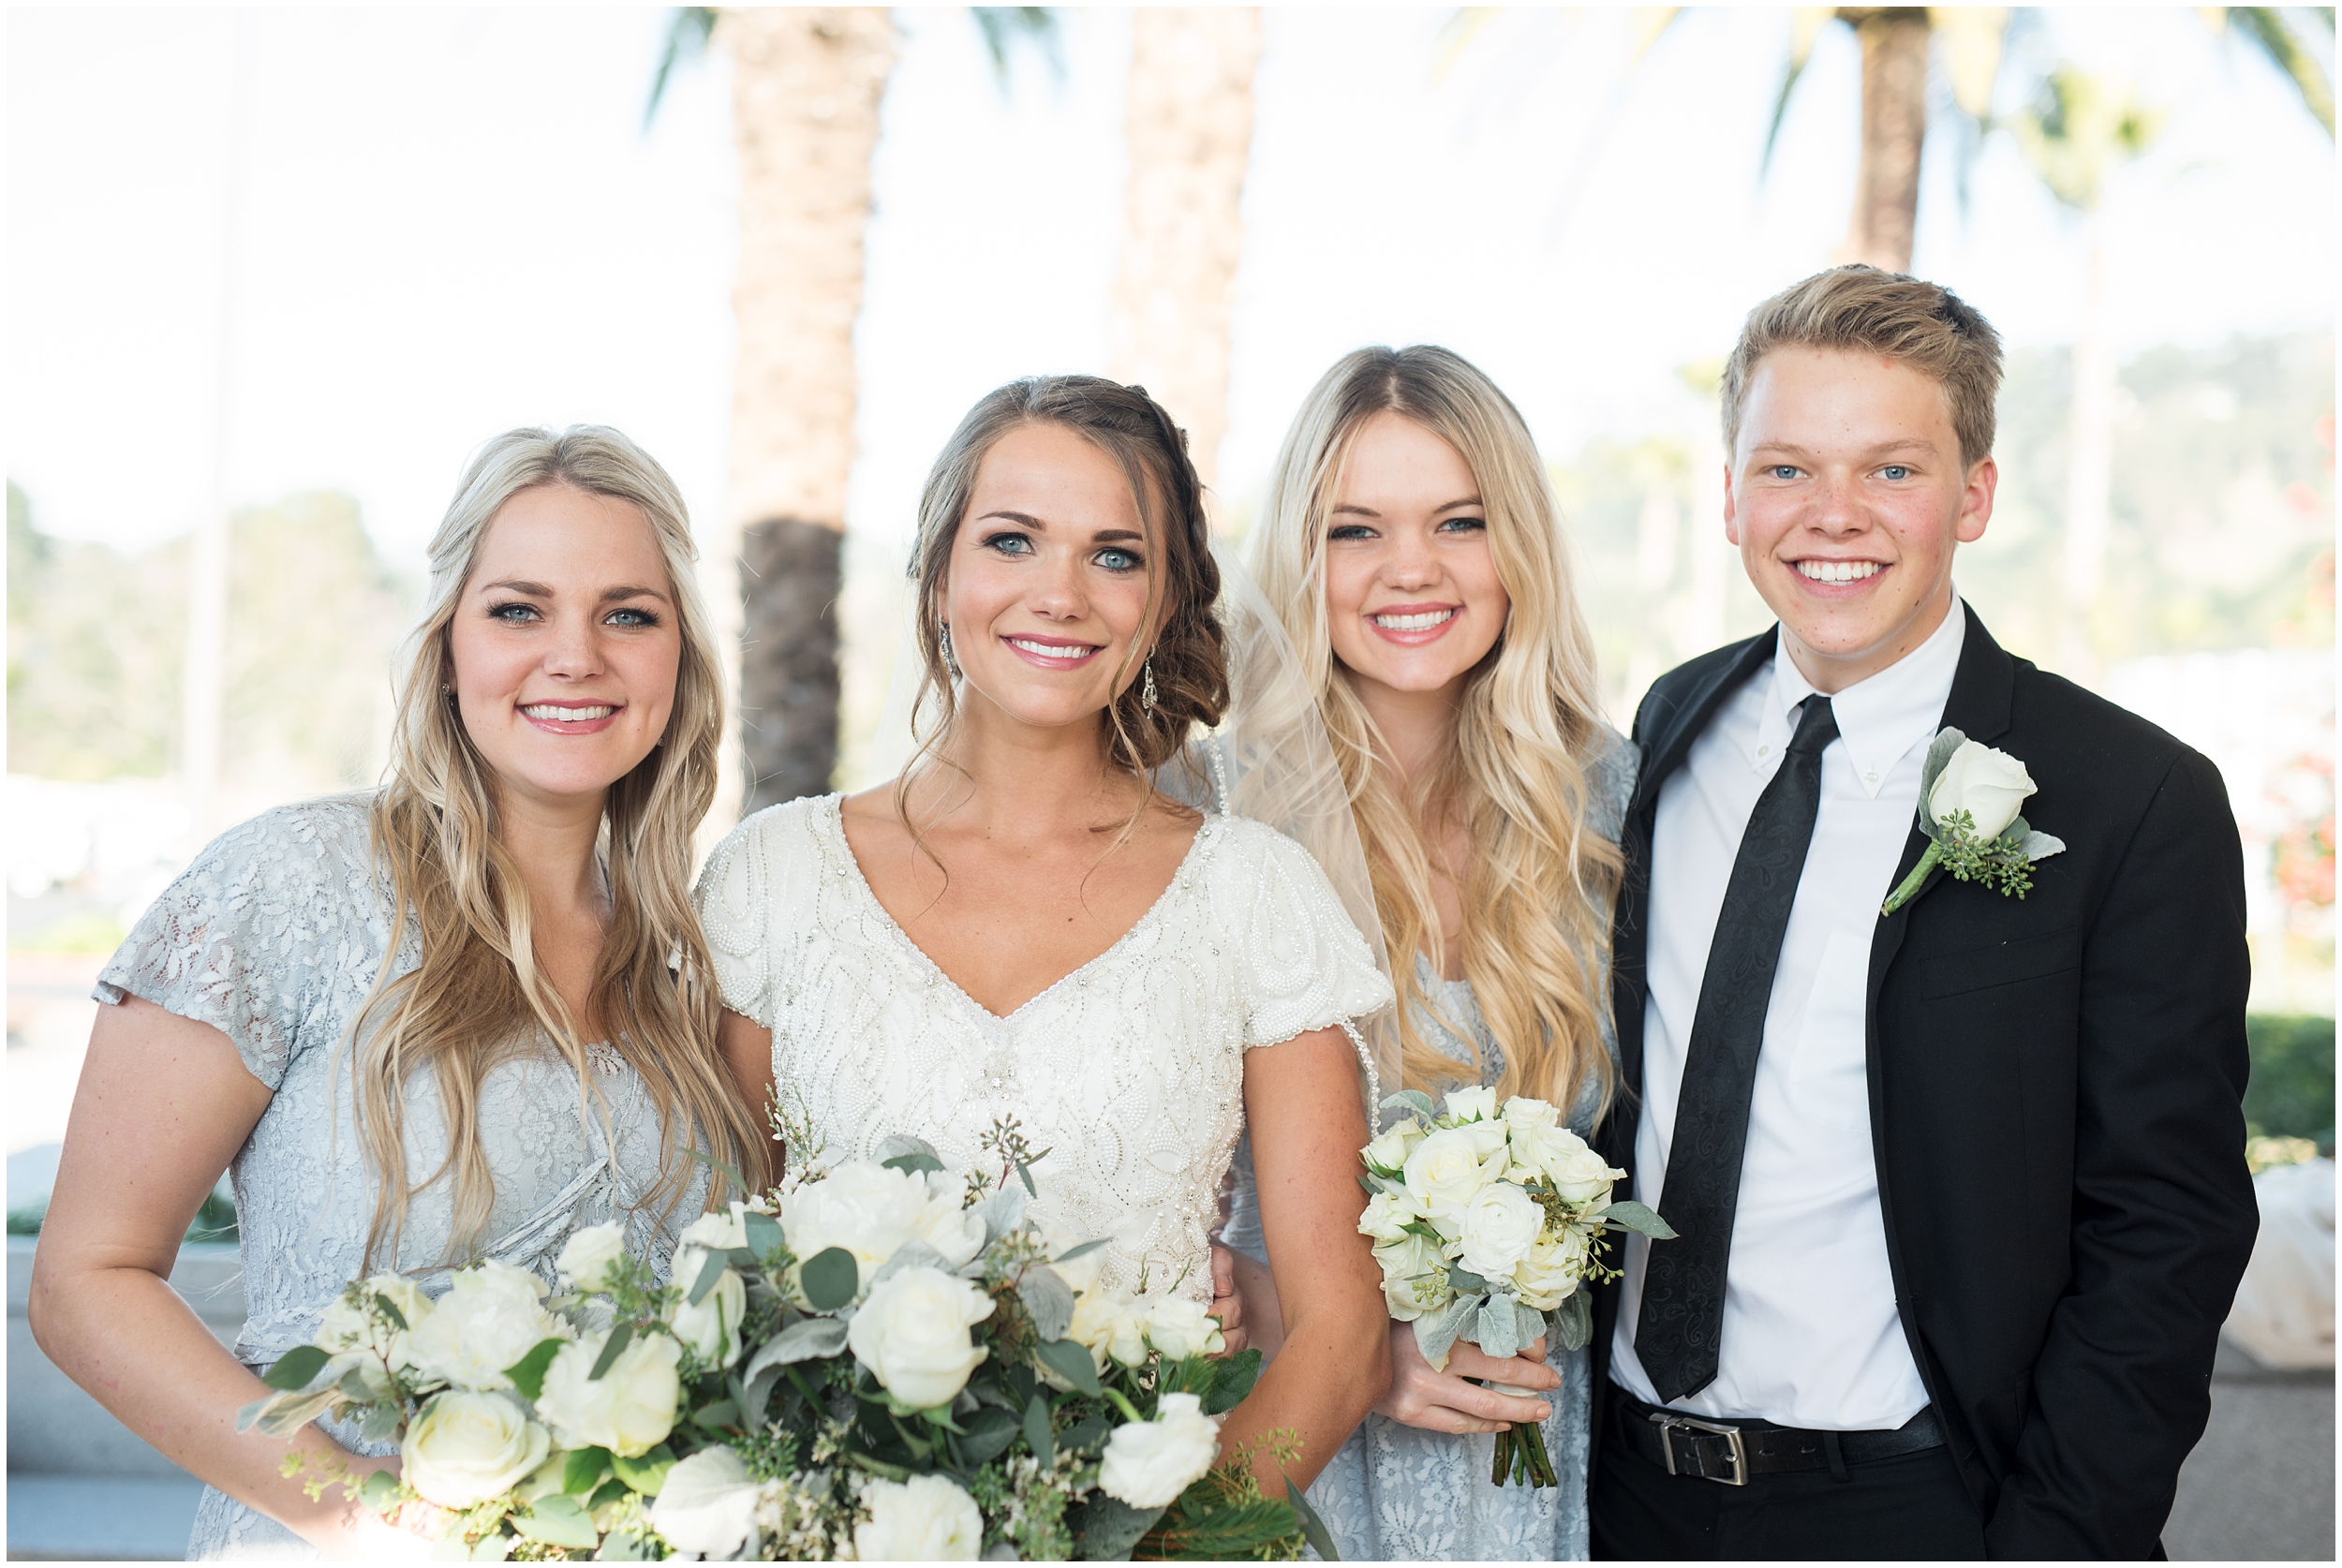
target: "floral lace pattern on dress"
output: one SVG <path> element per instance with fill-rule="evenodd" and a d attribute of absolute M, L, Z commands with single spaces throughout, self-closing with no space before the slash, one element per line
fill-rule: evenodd
<path fill-rule="evenodd" d="M 95 997 L 114 1005 L 130 994 L 221 1030 L 274 1097 L 231 1165 L 249 1313 L 234 1354 L 257 1370 L 314 1335 L 321 1310 L 361 1269 L 376 1187 L 354 1118 L 347 1037 L 388 954 L 391 910 L 369 843 L 367 798 L 347 795 L 277 808 L 225 833 L 151 906 L 102 972 Z M 660 1119 L 638 1074 L 610 1046 L 595 1046 L 583 1115 L 577 1076 L 547 1045 L 511 1053 L 488 1071 L 480 1091 L 480 1120 L 496 1191 L 481 1252 L 552 1276 L 552 1261 L 572 1229 L 601 1220 L 651 1193 L 661 1173 Z M 316 1557 L 315 1549 L 265 1516 L 207 1488 L 189 1545 L 188 1557 Z M 443 1179 L 411 1198 L 395 1264 L 403 1272 L 426 1273 L 443 1263 L 452 1235 L 452 1190 Z M 436 1170 L 448 1145 L 432 1074 L 421 1072 L 406 1087 L 406 1132 L 409 1172 Z M 633 1242 L 662 1263 L 673 1242 L 649 1213 L 635 1214 Z M 411 930 L 394 959 L 396 974 L 413 969 L 420 951 Z M 675 1211 L 685 1220 L 698 1210 L 705 1186 L 696 1178 Z"/>
<path fill-rule="evenodd" d="M 909 939 L 870 891 L 846 841 L 837 795 L 779 805 L 750 818 L 715 851 L 696 896 L 727 1007 L 772 1030 L 775 1083 L 826 1141 L 825 1161 L 870 1155 L 889 1134 L 913 1134 L 934 1145 L 948 1169 L 984 1164 L 979 1140 L 997 1117 L 1015 1116 L 1032 1146 L 1050 1151 L 1034 1168 L 1042 1216 L 1079 1236 L 1102 1238 L 1106 1285 L 1210 1299 L 1208 1238 L 1242 1115 L 1242 1054 L 1371 1013 L 1389 1002 L 1389 989 L 1313 861 L 1296 844 L 1257 822 L 1211 815 L 1161 897 L 1114 946 L 1002 1018 L 981 1008 Z"/>

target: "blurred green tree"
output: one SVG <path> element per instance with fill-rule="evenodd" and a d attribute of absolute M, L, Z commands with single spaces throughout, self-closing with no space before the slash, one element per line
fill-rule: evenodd
<path fill-rule="evenodd" d="M 230 794 L 283 797 L 366 785 L 379 774 L 389 725 L 390 659 L 420 596 L 387 568 L 363 527 L 355 501 L 337 492 L 312 492 L 237 511 L 233 519 L 223 770 Z M 39 533 L 21 490 L 10 484 L 8 766 L 15 771 L 73 781 L 165 776 L 175 766 L 189 549 L 185 538 L 130 555 L 100 544 L 52 540 Z"/>

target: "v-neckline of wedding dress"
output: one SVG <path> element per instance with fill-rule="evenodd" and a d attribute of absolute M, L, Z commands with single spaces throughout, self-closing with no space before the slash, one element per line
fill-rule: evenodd
<path fill-rule="evenodd" d="M 846 835 L 843 819 L 844 794 L 832 796 L 831 806 L 822 819 L 850 871 L 851 884 L 877 916 L 886 932 L 952 995 L 991 1028 L 1008 1027 L 1054 994 L 1116 957 L 1137 935 L 1157 919 L 1176 893 L 1186 889 L 1192 869 L 1218 819 L 1208 813 L 1164 888 L 1133 925 L 1105 950 L 1055 980 L 1005 1014 L 994 1013 L 980 1002 L 931 957 L 900 925 L 874 893 Z"/>

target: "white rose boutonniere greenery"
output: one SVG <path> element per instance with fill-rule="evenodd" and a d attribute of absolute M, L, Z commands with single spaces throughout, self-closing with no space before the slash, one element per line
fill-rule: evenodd
<path fill-rule="evenodd" d="M 1890 915 L 1913 898 L 1938 865 L 1958 880 L 1980 882 L 2021 899 L 2031 889 L 2031 865 L 2066 849 L 2063 840 L 2033 830 L 2019 811 L 2037 788 L 2020 759 L 1967 738 L 1960 730 L 1945 727 L 1934 736 L 1923 763 L 1918 823 L 1931 841 L 1917 865 L 1883 904 L 1881 915 Z"/>

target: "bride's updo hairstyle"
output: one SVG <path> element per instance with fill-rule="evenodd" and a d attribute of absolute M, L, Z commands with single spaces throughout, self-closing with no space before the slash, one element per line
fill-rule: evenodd
<path fill-rule="evenodd" d="M 389 776 L 370 808 L 373 851 L 388 871 L 394 909 L 388 953 L 414 940 L 421 962 L 402 978 L 388 959 L 353 1030 L 358 1129 L 379 1177 L 365 1265 L 393 1257 L 410 1195 L 443 1176 L 453 1181 L 452 1263 L 480 1244 L 495 1195 L 479 1121 L 479 1091 L 485 1072 L 541 1030 L 579 1077 L 582 1116 L 589 1099 L 607 1116 L 577 1021 L 535 960 L 530 902 L 520 868 L 498 836 L 494 776 L 446 692 L 455 676 L 449 631 L 491 523 L 520 491 L 556 483 L 632 504 L 647 521 L 663 559 L 681 649 L 669 729 L 648 756 L 609 788 L 598 849 L 611 894 L 610 922 L 592 987 L 594 1008 L 614 1049 L 639 1072 L 660 1116 L 662 1181 L 642 1201 L 672 1215 L 691 1177 L 695 1139 L 736 1168 L 760 1136 L 715 1053 L 719 991 L 689 895 L 693 834 L 714 798 L 719 757 L 723 682 L 693 568 L 696 554 L 683 500 L 664 468 L 616 429 L 579 424 L 561 432 L 515 428 L 479 449 L 429 548 L 427 601 L 402 656 Z M 409 1077 L 431 1072 L 448 1128 L 448 1149 L 439 1167 L 418 1176 L 408 1167 L 403 1108 Z M 711 1182 L 710 1207 L 725 1196 L 719 1177 Z"/>
<path fill-rule="evenodd" d="M 1221 589 L 1218 567 L 1211 555 L 1201 485 L 1187 451 L 1185 435 L 1144 390 L 1091 376 L 1058 375 L 1020 378 L 984 396 L 965 417 L 930 469 L 919 504 L 917 539 L 911 566 L 915 633 L 924 673 L 912 710 L 915 756 L 897 791 L 897 806 L 917 762 L 944 745 L 958 709 L 956 681 L 943 654 L 941 597 L 954 546 L 986 454 L 1000 438 L 1027 424 L 1054 424 L 1076 433 L 1117 461 L 1128 481 L 1147 537 L 1148 609 L 1162 623 L 1151 650 L 1134 639 L 1115 676 L 1116 696 L 1104 712 L 1109 763 L 1145 778 L 1183 752 L 1194 725 L 1216 726 L 1229 700 L 1223 633 L 1213 609 Z M 1147 708 L 1137 673 L 1150 656 L 1158 701 Z"/>
<path fill-rule="evenodd" d="M 1590 1077 L 1608 1102 L 1615 1072 L 1601 1038 L 1610 910 L 1622 866 L 1617 847 L 1586 825 L 1592 792 L 1587 764 L 1602 738 L 1592 642 L 1574 591 L 1557 503 L 1527 426 L 1506 396 L 1476 367 L 1444 348 L 1361 348 L 1334 364 L 1309 395 L 1282 445 L 1253 544 L 1253 571 L 1293 638 L 1318 698 L 1364 843 L 1396 992 L 1405 1085 L 1433 1092 L 1469 1074 L 1422 1036 L 1414 954 L 1460 951 L 1462 971 L 1505 1061 L 1497 1092 L 1544 1098 L 1567 1113 Z M 1445 763 L 1409 798 L 1388 760 L 1391 751 L 1331 652 L 1324 563 L 1329 517 L 1342 468 L 1359 428 L 1382 412 L 1396 413 L 1447 441 L 1472 469 L 1484 508 L 1489 547 L 1511 610 L 1493 648 L 1470 673 Z M 1460 891 L 1471 920 L 1460 935 L 1439 929 L 1425 825 L 1444 819 L 1463 824 L 1473 849 Z"/>

